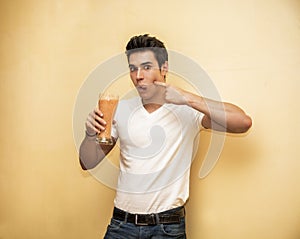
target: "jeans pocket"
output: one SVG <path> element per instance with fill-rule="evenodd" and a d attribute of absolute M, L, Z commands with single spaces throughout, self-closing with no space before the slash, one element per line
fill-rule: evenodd
<path fill-rule="evenodd" d="M 119 220 L 114 219 L 112 218 L 109 225 L 108 226 L 109 229 L 118 230 L 124 222 Z"/>
<path fill-rule="evenodd" d="M 185 235 L 186 235 L 185 228 L 185 220 L 183 219 L 182 218 L 181 223 L 175 224 L 161 224 L 161 230 L 162 230 L 164 235 L 171 237 L 178 238 L 186 238 Z"/>

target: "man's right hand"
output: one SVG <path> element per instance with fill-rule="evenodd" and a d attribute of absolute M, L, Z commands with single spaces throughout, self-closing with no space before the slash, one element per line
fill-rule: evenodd
<path fill-rule="evenodd" d="M 104 131 L 105 129 L 106 123 L 103 118 L 103 113 L 97 108 L 96 108 L 91 112 L 90 112 L 86 120 L 85 124 L 87 133 L 90 135 L 92 135 L 100 133 L 100 131 Z"/>

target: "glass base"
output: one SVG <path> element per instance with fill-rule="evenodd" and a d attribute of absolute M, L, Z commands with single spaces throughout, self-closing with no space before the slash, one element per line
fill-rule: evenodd
<path fill-rule="evenodd" d="M 107 145 L 113 145 L 114 143 L 112 139 L 110 138 L 105 138 L 101 137 L 103 138 L 98 137 L 97 139 L 96 137 L 96 141 L 98 144 Z"/>

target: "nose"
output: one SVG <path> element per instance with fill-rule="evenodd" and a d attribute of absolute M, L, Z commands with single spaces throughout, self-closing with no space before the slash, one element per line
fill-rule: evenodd
<path fill-rule="evenodd" d="M 142 80 L 144 77 L 143 71 L 139 66 L 137 70 L 137 75 L 136 76 L 137 80 Z"/>

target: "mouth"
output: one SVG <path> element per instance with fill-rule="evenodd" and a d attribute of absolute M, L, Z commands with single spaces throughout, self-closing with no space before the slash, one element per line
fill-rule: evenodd
<path fill-rule="evenodd" d="M 136 87 L 139 92 L 145 92 L 147 89 L 148 88 L 147 85 L 140 85 L 136 86 Z"/>

